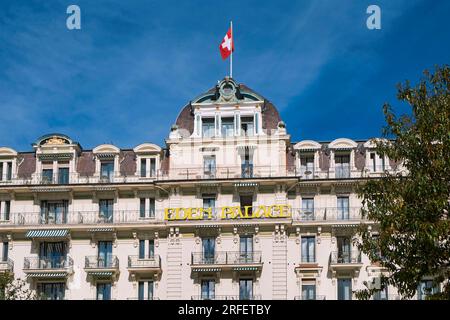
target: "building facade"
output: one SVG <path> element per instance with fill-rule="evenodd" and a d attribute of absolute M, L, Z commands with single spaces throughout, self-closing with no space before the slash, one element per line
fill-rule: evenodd
<path fill-rule="evenodd" d="M 106 143 L 88 151 L 69 137 L 61 134 L 46 135 L 35 141 L 32 152 L 18 152 L 10 148 L 0 148 L 0 270 L 13 272 L 15 278 L 22 278 L 42 298 L 57 299 L 352 299 L 354 290 L 364 288 L 363 281 L 375 282 L 384 270 L 360 253 L 355 244 L 358 239 L 358 226 L 368 223 L 376 237 L 377 226 L 360 217 L 361 202 L 355 193 L 355 186 L 367 179 L 380 178 L 384 171 L 403 171 L 402 165 L 376 154 L 372 141 L 354 141 L 342 138 L 329 142 L 304 141 L 292 142 L 285 125 L 273 104 L 246 86 L 226 77 L 213 88 L 193 100 L 182 109 L 163 147 L 148 142 L 125 150 Z M 381 299 L 399 299 L 393 287 L 375 297 Z M 424 280 L 423 287 L 432 285 Z"/>

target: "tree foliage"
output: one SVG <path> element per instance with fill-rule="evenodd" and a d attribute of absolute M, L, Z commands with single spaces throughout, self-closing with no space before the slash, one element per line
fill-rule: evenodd
<path fill-rule="evenodd" d="M 13 275 L 9 272 L 0 273 L 0 300 L 34 300 L 36 297 L 33 291 L 29 289 L 25 280 L 20 279 L 14 279 Z"/>
<path fill-rule="evenodd" d="M 362 251 L 388 271 L 388 275 L 381 277 L 381 287 L 374 289 L 367 288 L 356 293 L 359 298 L 365 299 L 389 285 L 396 287 L 400 295 L 405 298 L 413 297 L 421 280 L 428 277 L 434 280 L 433 285 L 444 285 L 440 293 L 426 295 L 432 299 L 450 299 L 450 142 L 450 66 L 436 67 L 434 75 L 425 70 L 424 75 L 417 86 L 412 87 L 409 81 L 398 86 L 398 99 L 408 105 L 411 110 L 410 114 L 397 117 L 388 103 L 384 105 L 384 113 L 387 124 L 383 130 L 383 139 L 376 140 L 376 151 L 381 155 L 386 155 L 392 160 L 401 165 L 405 172 L 385 173 L 383 179 L 369 179 L 357 189 L 363 203 L 362 215 L 375 223 L 372 232 L 367 225 L 361 228 L 362 240 L 359 246 Z M 380 234 L 376 237 L 371 236 L 375 230 Z"/>

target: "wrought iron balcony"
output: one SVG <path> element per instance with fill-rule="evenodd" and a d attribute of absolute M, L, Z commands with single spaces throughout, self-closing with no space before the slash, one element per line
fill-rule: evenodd
<path fill-rule="evenodd" d="M 238 295 L 234 296 L 235 295 L 214 295 L 210 296 L 194 295 L 195 296 L 191 296 L 191 300 L 260 300 L 262 299 L 261 295 L 251 295 L 243 297 L 242 297 Z"/>
<path fill-rule="evenodd" d="M 308 222 L 309 221 L 344 221 L 357 221 L 362 220 L 361 211 L 361 207 L 320 207 L 316 208 L 309 208 L 305 209 L 301 208 L 292 208 L 293 216 L 295 220 Z"/>
<path fill-rule="evenodd" d="M 14 263 L 12 259 L 8 258 L 5 260 L 0 260 L 0 272 L 5 272 L 5 271 L 9 272 L 13 272 L 14 268 Z"/>
<path fill-rule="evenodd" d="M 97 256 L 86 256 L 85 259 L 85 269 L 118 269 L 119 267 L 119 259 L 115 256 L 110 256 L 105 258 Z"/>
<path fill-rule="evenodd" d="M 346 252 L 339 252 L 335 251 L 331 252 L 331 255 L 330 260 L 331 264 L 338 264 L 336 265 L 343 264 L 361 264 L 361 252 L 357 250 L 352 250 L 354 251 Z"/>
<path fill-rule="evenodd" d="M 160 269 L 161 267 L 161 259 L 159 255 L 148 256 L 146 257 L 141 258 L 137 255 L 131 255 L 133 256 L 128 256 L 128 268 L 134 270 L 143 270 Z"/>
<path fill-rule="evenodd" d="M 203 253 L 192 253 L 191 258 L 191 265 L 237 265 L 258 264 L 262 264 L 261 252 L 257 251 L 247 252 L 230 252 L 215 252 L 211 254 Z"/>
<path fill-rule="evenodd" d="M 308 295 L 299 295 L 301 296 L 296 296 L 295 295 L 294 300 L 326 300 L 326 296 L 322 295 L 312 295 L 314 296 Z"/>
<path fill-rule="evenodd" d="M 24 272 L 31 271 L 46 270 L 50 270 L 71 269 L 73 266 L 73 259 L 68 256 L 61 256 L 59 257 L 28 257 L 24 258 Z"/>

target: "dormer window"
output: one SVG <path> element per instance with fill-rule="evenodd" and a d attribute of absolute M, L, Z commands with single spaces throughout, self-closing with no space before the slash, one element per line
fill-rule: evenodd
<path fill-rule="evenodd" d="M 336 154 L 335 157 L 335 162 L 336 178 L 349 178 L 350 176 L 350 155 L 348 154 Z"/>
<path fill-rule="evenodd" d="M 102 160 L 100 164 L 100 175 L 103 180 L 111 181 L 113 176 L 114 170 L 114 161 L 110 160 Z"/>
<path fill-rule="evenodd" d="M 313 179 L 315 171 L 314 164 L 314 154 L 304 154 L 300 155 L 300 175 L 306 179 Z"/>
<path fill-rule="evenodd" d="M 221 119 L 221 133 L 222 137 L 232 137 L 234 134 L 234 121 L 233 117 L 227 117 Z"/>
<path fill-rule="evenodd" d="M 380 157 L 376 152 L 371 152 L 370 155 L 370 166 L 369 168 L 371 172 L 376 172 L 385 171 L 386 168 L 385 159 L 384 157 Z"/>
<path fill-rule="evenodd" d="M 3 161 L 5 162 L 0 162 L 0 181 L 8 181 L 12 180 L 12 161 Z"/>

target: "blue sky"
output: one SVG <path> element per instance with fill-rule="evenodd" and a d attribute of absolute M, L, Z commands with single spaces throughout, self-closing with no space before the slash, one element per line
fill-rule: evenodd
<path fill-rule="evenodd" d="M 152 142 L 162 145 L 181 108 L 191 99 L 213 86 L 228 73 L 228 61 L 223 62 L 217 49 L 232 19 L 234 24 L 235 46 L 233 75 L 238 82 L 246 84 L 274 103 L 279 110 L 294 141 L 309 139 L 324 141 L 342 137 L 362 139 L 380 135 L 384 121 L 381 107 L 385 101 L 397 106 L 396 84 L 407 79 L 417 82 L 424 69 L 431 69 L 437 64 L 449 63 L 450 47 L 448 21 L 450 14 L 450 1 L 399 0 L 267 1 L 183 1 L 111 0 L 31 1 L 1 0 L 0 8 L 0 146 L 8 146 L 21 151 L 28 151 L 39 136 L 53 132 L 66 133 L 87 149 L 102 143 L 113 143 L 122 148 L 131 148 L 143 142 Z M 366 26 L 366 9 L 371 3 L 381 6 L 382 30 L 368 30 Z M 66 7 L 75 3 L 81 7 L 81 30 L 70 31 L 66 27 Z"/>

